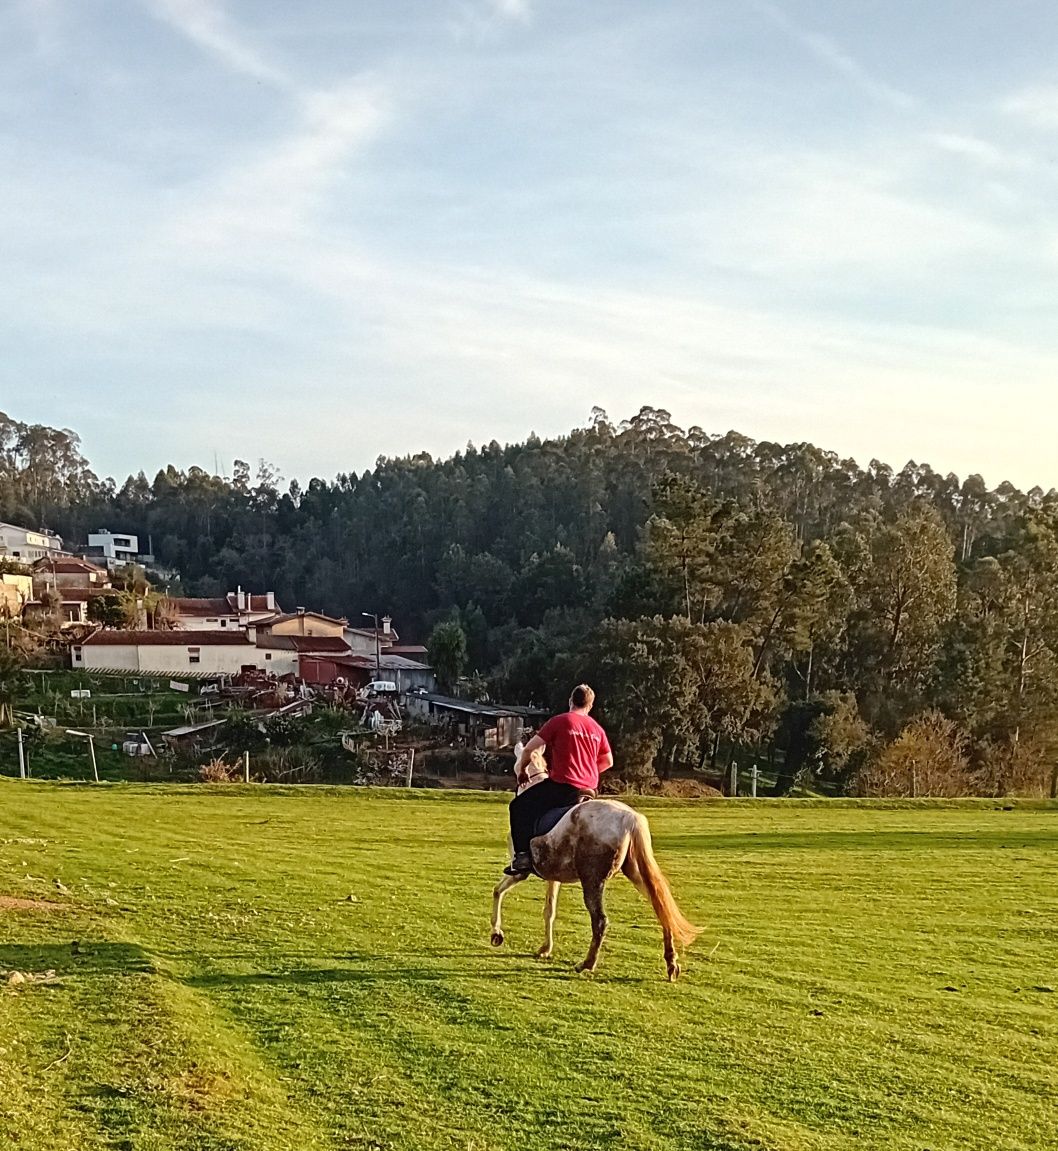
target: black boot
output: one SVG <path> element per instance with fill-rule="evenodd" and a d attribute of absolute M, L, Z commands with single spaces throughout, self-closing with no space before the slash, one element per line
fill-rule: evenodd
<path fill-rule="evenodd" d="M 517 853 L 509 866 L 504 869 L 504 874 L 511 875 L 527 875 L 533 872 L 534 868 L 531 853 L 527 851 Z"/>

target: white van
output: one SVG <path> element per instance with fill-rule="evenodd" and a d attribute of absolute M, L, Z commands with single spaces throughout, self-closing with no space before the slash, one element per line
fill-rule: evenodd
<path fill-rule="evenodd" d="M 374 680 L 365 685 L 358 694 L 362 698 L 368 698 L 374 695 L 394 695 L 398 694 L 397 684 L 393 681 L 385 680 Z"/>

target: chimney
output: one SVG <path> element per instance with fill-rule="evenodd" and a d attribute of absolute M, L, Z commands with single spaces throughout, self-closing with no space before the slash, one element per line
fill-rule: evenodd
<path fill-rule="evenodd" d="M 392 619 L 387 615 L 382 618 L 382 624 L 383 634 L 388 637 L 391 635 Z"/>
<path fill-rule="evenodd" d="M 266 593 L 266 605 L 269 610 L 275 610 L 275 599 L 274 592 L 270 591 Z"/>
<path fill-rule="evenodd" d="M 296 612 L 299 616 L 303 616 L 306 612 L 306 607 L 299 605 L 296 608 Z"/>

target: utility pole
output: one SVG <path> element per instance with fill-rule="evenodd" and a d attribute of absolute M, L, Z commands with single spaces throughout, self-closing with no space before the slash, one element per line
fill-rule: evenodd
<path fill-rule="evenodd" d="M 17 727 L 18 754 L 20 773 L 20 778 L 24 780 L 27 776 L 26 769 L 25 755 L 23 741 L 23 731 L 21 726 Z"/>
<path fill-rule="evenodd" d="M 373 618 L 376 654 L 375 667 L 376 674 L 375 677 L 376 681 L 381 680 L 380 641 L 378 618 L 377 613 L 372 613 L 362 612 L 363 618 Z"/>

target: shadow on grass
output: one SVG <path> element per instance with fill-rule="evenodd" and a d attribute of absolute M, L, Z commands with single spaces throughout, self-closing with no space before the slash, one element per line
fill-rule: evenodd
<path fill-rule="evenodd" d="M 704 852 L 758 852 L 799 850 L 858 853 L 871 851 L 888 853 L 948 850 L 1028 849 L 1043 848 L 1053 851 L 1056 829 L 1047 826 L 1030 832 L 1021 827 L 1015 831 L 971 829 L 954 833 L 927 826 L 919 830 L 858 830 L 782 831 L 770 830 L 724 833 L 658 834 L 655 841 L 665 850 Z"/>
<path fill-rule="evenodd" d="M 454 952 L 423 951 L 397 956 L 357 953 L 327 957 L 349 966 L 310 966 L 246 972 L 213 972 L 185 977 L 183 983 L 202 990 L 236 990 L 240 988 L 271 986 L 293 989 L 324 985 L 425 984 L 443 983 L 454 980 L 508 980 L 515 977 L 522 986 L 528 981 L 541 983 L 579 981 L 589 978 L 575 971 L 574 964 L 582 957 L 572 955 L 566 959 L 538 961 L 533 953 L 508 951 L 482 955 L 480 951 Z M 603 967 L 595 978 L 605 983 L 638 984 L 649 982 L 645 977 L 609 976 Z M 453 965 L 453 958 L 462 961 Z"/>
<path fill-rule="evenodd" d="M 16 970 L 24 972 L 38 972 L 54 970 L 57 976 L 90 975 L 94 976 L 154 973 L 156 968 L 149 953 L 135 944 L 100 941 L 82 942 L 72 941 L 66 944 L 0 944 L 0 970 Z"/>

